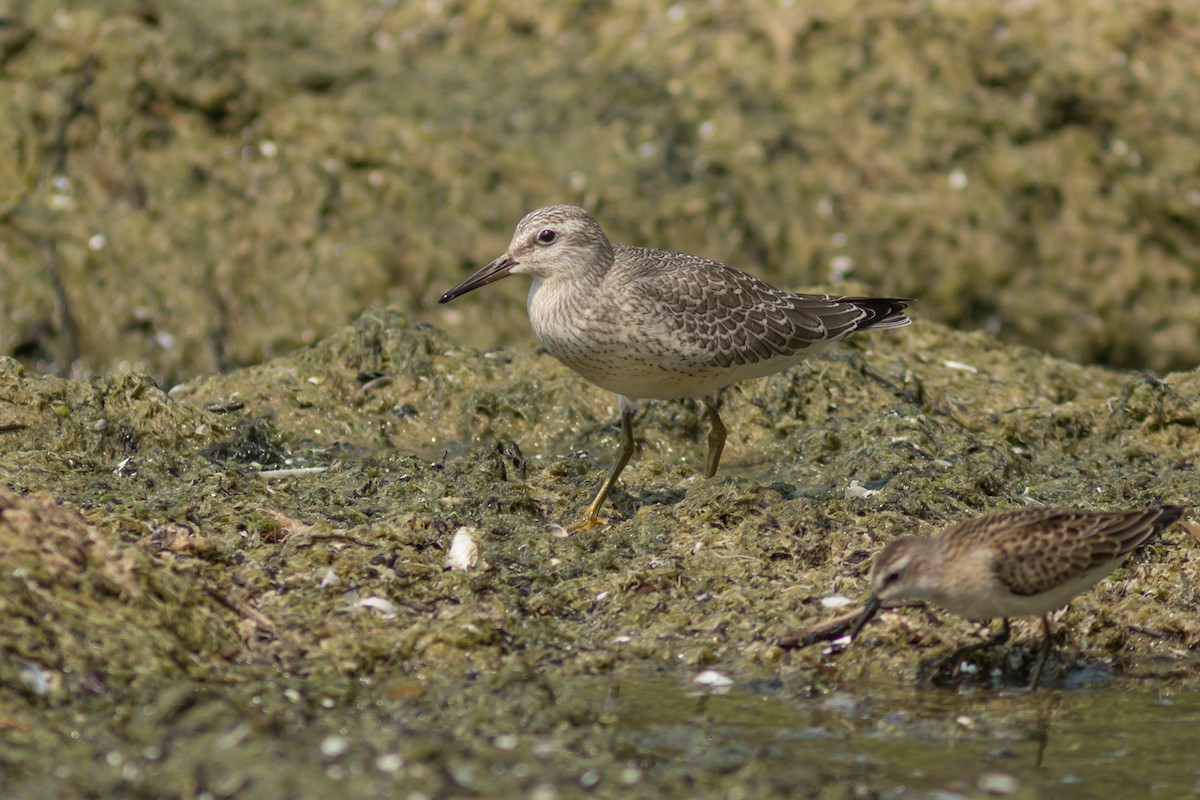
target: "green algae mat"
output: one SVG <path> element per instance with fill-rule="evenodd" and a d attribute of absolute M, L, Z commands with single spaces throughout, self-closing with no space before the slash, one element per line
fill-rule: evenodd
<path fill-rule="evenodd" d="M 1197 503 L 1200 450 L 1200 79 L 1200 5 L 1183 2 L 614 3 L 371 2 L 16 0 L 0 7 L 0 795 L 7 797 L 405 797 L 1137 797 L 1194 795 L 1200 624 L 1200 528 L 1195 511 L 1054 618 L 1058 642 L 1039 692 L 1023 694 L 1041 634 L 1036 622 L 956 675 L 936 663 L 981 628 L 919 607 L 886 612 L 844 653 L 802 635 L 859 607 L 871 558 L 887 542 L 990 511 L 1038 504 L 1104 508 Z M 554 201 L 586 205 L 615 241 L 699 253 L 792 289 L 916 297 L 913 327 L 862 340 L 722 396 L 729 441 L 716 479 L 703 480 L 707 425 L 697 402 L 648 403 L 636 421 L 637 449 L 595 531 L 568 533 L 620 447 L 615 401 L 536 350 L 517 279 L 443 308 L 437 296 L 502 250 L 522 213 Z"/>
<path fill-rule="evenodd" d="M 927 664 L 978 632 L 976 626 L 921 610 L 890 612 L 845 653 L 794 645 L 794 633 L 844 612 L 832 598 L 865 599 L 868 559 L 884 542 L 982 512 L 1032 503 L 1100 507 L 1196 502 L 1200 372 L 1153 377 L 1079 365 L 931 323 L 917 324 L 726 392 L 727 462 L 713 481 L 700 478 L 706 445 L 702 406 L 685 402 L 649 404 L 638 422 L 639 451 L 614 495 L 609 526 L 574 534 L 561 527 L 587 503 L 619 442 L 613 401 L 531 347 L 481 353 L 388 309 L 375 309 L 319 344 L 255 367 L 203 377 L 165 392 L 141 375 L 71 380 L 31 373 L 10 359 L 0 363 L 0 611 L 1 788 L 10 796 L 363 796 L 395 792 L 415 797 L 599 792 L 603 796 L 690 796 L 691 792 L 853 793 L 904 784 L 904 737 L 988 750 L 997 735 L 1028 756 L 1034 737 L 1075 716 L 1052 710 L 1118 691 L 1169 696 L 1194 690 L 1197 666 L 1197 525 L 1190 516 L 1058 617 L 1064 635 L 1036 700 L 999 700 L 1026 681 L 1038 647 L 1038 626 L 1019 627 L 1015 645 L 988 654 L 974 673 L 949 678 Z M 738 739 L 712 760 L 711 741 L 680 720 L 705 720 L 739 697 L 735 718 L 715 717 L 715 736 Z M 460 531 L 476 543 L 466 569 L 449 569 L 447 557 Z M 836 736 L 876 766 L 824 757 Z M 780 769 L 779 741 L 818 761 Z M 1026 780 L 1001 763 L 977 780 Z M 891 731 L 882 751 L 857 738 Z"/>

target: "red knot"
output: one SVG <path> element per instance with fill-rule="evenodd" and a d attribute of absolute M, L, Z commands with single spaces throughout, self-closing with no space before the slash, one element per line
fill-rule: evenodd
<path fill-rule="evenodd" d="M 535 334 L 546 351 L 593 384 L 618 394 L 623 443 L 617 460 L 582 518 L 571 530 L 588 529 L 602 522 L 598 513 L 634 451 L 632 421 L 638 399 L 702 398 L 710 424 L 706 477 L 715 475 L 727 433 L 718 413 L 717 392 L 728 384 L 772 374 L 792 366 L 825 345 L 867 328 L 897 328 L 911 322 L 903 312 L 910 300 L 899 298 L 850 297 L 786 292 L 722 263 L 683 253 L 611 243 L 595 219 L 579 206 L 553 205 L 527 214 L 518 224 L 507 251 L 440 297 L 441 304 L 509 275 L 530 275 L 533 280 L 526 307 Z"/>
<path fill-rule="evenodd" d="M 967 653 L 1008 641 L 1010 617 L 1041 616 L 1044 638 L 1029 688 L 1035 689 L 1039 682 L 1053 641 L 1048 613 L 1068 604 L 1072 599 L 1110 574 L 1131 551 L 1179 519 L 1184 510 L 1176 505 L 1109 512 L 1034 508 L 989 514 L 948 527 L 935 537 L 903 537 L 890 543 L 875 557 L 870 575 L 873 592 L 849 635 L 852 641 L 882 605 L 921 600 L 973 621 L 1003 618 L 1002 631 L 987 640 L 961 647 L 948 658 L 956 667 Z"/>

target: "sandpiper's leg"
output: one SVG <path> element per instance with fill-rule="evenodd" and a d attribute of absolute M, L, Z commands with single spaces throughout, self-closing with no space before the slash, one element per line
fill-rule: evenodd
<path fill-rule="evenodd" d="M 710 421 L 710 431 L 708 439 L 709 450 L 706 471 L 706 478 L 712 478 L 716 473 L 726 438 L 726 429 L 721 420 L 719 414 L 718 400 L 716 394 L 702 398 Z"/>
<path fill-rule="evenodd" d="M 1001 630 L 997 633 L 980 642 L 975 642 L 958 648 L 951 654 L 945 663 L 952 665 L 955 674 L 957 674 L 959 666 L 965 656 L 976 651 L 1004 644 L 1008 641 L 1011 634 L 1009 620 L 1004 618 Z"/>
<path fill-rule="evenodd" d="M 1037 689 L 1046 662 L 1050 651 L 1052 647 L 1052 634 L 1050 625 L 1047 614 L 1042 616 L 1044 636 L 1043 641 L 1038 660 L 1036 664 L 1030 687 L 1031 691 Z"/>
<path fill-rule="evenodd" d="M 637 406 L 620 396 L 619 402 L 622 437 L 622 449 L 616 461 L 585 514 L 580 520 L 566 527 L 570 531 L 581 531 L 591 529 L 606 522 L 598 516 L 600 509 L 614 487 L 619 476 L 631 458 L 635 446 L 634 442 L 632 420 Z"/>

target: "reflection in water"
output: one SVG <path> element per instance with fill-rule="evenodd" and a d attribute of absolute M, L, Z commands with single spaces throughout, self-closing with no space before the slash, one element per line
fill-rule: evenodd
<path fill-rule="evenodd" d="M 1200 725 L 1200 694 L 1191 691 L 1164 698 L 1158 690 L 1134 687 L 1074 692 L 898 690 L 894 687 L 866 686 L 862 694 L 824 693 L 778 681 L 742 684 L 723 695 L 702 692 L 671 678 L 637 679 L 610 678 L 596 691 L 616 750 L 662 766 L 694 768 L 697 774 L 734 771 L 764 780 L 777 789 L 851 780 L 855 786 L 883 797 L 940 797 L 1019 793 L 1067 798 L 1109 796 L 1121 788 L 1174 797 L 1200 793 L 1200 764 L 1194 751 Z"/>

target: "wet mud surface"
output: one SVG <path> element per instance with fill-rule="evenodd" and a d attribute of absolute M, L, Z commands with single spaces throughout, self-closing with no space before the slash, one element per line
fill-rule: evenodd
<path fill-rule="evenodd" d="M 355 797 L 404 786 L 427 795 L 584 790 L 673 794 L 686 773 L 715 793 L 749 787 L 888 786 L 897 775 L 826 768 L 780 773 L 757 753 L 735 748 L 722 767 L 693 750 L 679 756 L 643 754 L 638 736 L 617 736 L 604 708 L 613 681 L 633 693 L 668 684 L 685 699 L 697 674 L 714 669 L 744 693 L 774 685 L 769 713 L 797 713 L 814 702 L 904 704 L 903 697 L 944 697 L 949 709 L 1022 686 L 1037 654 L 1039 626 L 1018 624 L 1013 645 L 988 651 L 960 675 L 930 665 L 981 630 L 925 608 L 888 611 L 846 652 L 784 646 L 793 632 L 842 613 L 825 598 L 864 599 L 870 555 L 897 534 L 932 531 L 968 515 L 1030 503 L 1106 507 L 1195 502 L 1200 382 L 1195 371 L 1156 377 L 1078 365 L 929 322 L 877 336 L 726 393 L 727 461 L 714 481 L 700 478 L 707 434 L 696 402 L 651 403 L 637 422 L 639 452 L 623 477 L 605 528 L 569 535 L 561 526 L 585 506 L 619 445 L 613 401 L 531 347 L 480 353 L 391 310 L 374 309 L 324 342 L 262 365 L 200 378 L 166 393 L 141 376 L 70 380 L 30 373 L 10 359 L 0 371 L 4 483 L 0 572 L 6 626 L 0 643 L 6 792 L 33 797 L 53 779 L 68 794 L 141 792 L 254 797 L 336 790 Z M 1114 691 L 1189 693 L 1197 670 L 1196 522 L 1191 515 L 1056 618 L 1061 638 L 1047 669 L 1045 702 L 1077 705 Z M 479 546 L 472 570 L 446 569 L 451 538 L 465 526 Z M 1002 724 L 986 709 L 970 711 L 978 725 Z"/>

